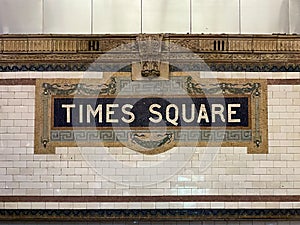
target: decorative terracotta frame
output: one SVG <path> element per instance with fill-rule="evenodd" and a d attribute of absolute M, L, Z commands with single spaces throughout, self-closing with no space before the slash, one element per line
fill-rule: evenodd
<path fill-rule="evenodd" d="M 248 114 L 251 127 L 245 128 L 238 127 L 234 129 L 231 127 L 225 129 L 217 128 L 213 130 L 182 129 L 180 130 L 172 129 L 168 130 L 168 135 L 164 138 L 169 142 L 160 143 L 160 146 L 151 151 L 145 152 L 142 145 L 137 145 L 133 139 L 132 130 L 106 130 L 85 131 L 85 129 L 77 130 L 71 128 L 61 131 L 57 129 L 52 130 L 52 118 L 54 117 L 52 106 L 54 98 L 63 97 L 86 97 L 95 96 L 95 93 L 99 93 L 100 97 L 114 97 L 119 94 L 121 83 L 131 82 L 131 73 L 107 73 L 106 79 L 100 80 L 57 79 L 37 79 L 36 86 L 35 135 L 35 153 L 45 154 L 46 153 L 55 153 L 55 147 L 64 147 L 91 146 L 108 146 L 121 147 L 128 138 L 126 146 L 142 153 L 149 154 L 157 154 L 174 147 L 177 140 L 177 146 L 232 146 L 248 147 L 248 153 L 268 153 L 267 110 L 267 84 L 266 80 L 256 80 L 234 79 L 227 80 L 221 79 L 216 80 L 204 79 L 196 80 L 190 76 L 190 72 L 182 72 L 178 74 L 174 73 L 171 79 L 175 79 L 177 84 L 186 91 L 190 97 L 203 96 L 207 93 L 211 93 L 209 97 L 215 96 L 246 97 L 249 99 Z M 195 131 L 197 137 L 178 142 L 179 132 L 182 132 L 189 137 L 189 135 L 195 136 Z M 99 137 L 98 141 L 87 139 L 91 132 L 95 132 L 92 134 Z M 155 81 L 165 87 L 167 87 L 169 81 Z M 113 138 L 108 140 L 101 139 L 104 135 Z M 76 139 L 77 135 L 86 136 L 86 138 Z M 167 96 L 172 96 L 176 93 L 171 91 Z M 145 96 L 149 96 L 147 93 L 147 87 L 145 87 Z M 138 81 L 135 85 L 141 85 Z M 146 133 L 142 130 L 137 132 Z M 222 138 L 218 139 L 221 134 Z M 122 139 L 121 143 L 118 138 Z M 67 139 L 63 137 L 67 135 Z"/>

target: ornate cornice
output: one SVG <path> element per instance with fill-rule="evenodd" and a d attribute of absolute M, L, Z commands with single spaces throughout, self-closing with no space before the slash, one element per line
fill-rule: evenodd
<path fill-rule="evenodd" d="M 0 71 L 83 71 L 88 69 L 93 62 L 92 70 L 113 71 L 128 71 L 132 68 L 125 68 L 133 62 L 140 60 L 139 45 L 139 35 L 130 35 L 0 35 Z M 193 35 L 163 34 L 162 37 L 161 50 L 162 60 L 167 58 L 170 63 L 170 70 L 174 71 L 178 70 L 178 65 L 183 70 L 206 70 L 208 69 L 220 71 L 300 71 L 300 35 L 294 35 Z M 209 67 L 203 67 L 197 63 L 191 64 L 191 52 L 198 58 L 193 60 L 203 60 Z"/>

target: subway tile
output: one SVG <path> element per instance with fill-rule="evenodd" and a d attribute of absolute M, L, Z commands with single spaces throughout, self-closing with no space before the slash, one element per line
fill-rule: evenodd
<path fill-rule="evenodd" d="M 102 203 L 87 203 L 87 209 L 100 209 L 100 204 Z"/>
<path fill-rule="evenodd" d="M 260 74 L 257 72 L 247 72 L 245 78 L 248 79 L 259 79 L 260 78 Z"/>
<path fill-rule="evenodd" d="M 3 79 L 15 79 L 16 77 L 16 73 L 14 72 L 1 72 L 0 74 L 0 78 Z"/>
<path fill-rule="evenodd" d="M 73 203 L 73 207 L 71 208 L 78 209 L 86 209 L 87 208 L 87 204 L 85 203 L 80 202 L 78 203 Z"/>
<path fill-rule="evenodd" d="M 108 203 L 104 202 L 106 203 L 101 203 L 100 208 L 103 209 L 111 209 L 109 208 L 113 209 L 115 205 L 115 203 Z"/>
<path fill-rule="evenodd" d="M 299 193 L 299 189 L 283 189 L 286 190 L 286 196 L 287 194 L 290 195 L 298 195 Z M 299 205 L 299 202 L 298 203 Z"/>
<path fill-rule="evenodd" d="M 281 207 L 280 206 L 280 203 L 278 202 L 266 202 L 266 206 L 264 206 L 268 209 L 272 209 Z"/>
<path fill-rule="evenodd" d="M 272 73 L 272 79 L 285 79 L 287 75 L 287 73 L 285 72 L 275 72 L 277 73 Z"/>
<path fill-rule="evenodd" d="M 84 196 L 94 196 L 95 194 L 95 190 L 94 189 L 90 189 L 84 188 L 86 189 L 81 189 L 81 195 Z"/>
<path fill-rule="evenodd" d="M 20 187 L 21 189 L 25 188 L 23 189 L 30 188 L 38 188 L 42 189 L 46 188 L 46 184 L 45 183 L 37 182 L 22 182 L 21 184 L 20 182 Z"/>
<path fill-rule="evenodd" d="M 243 209 L 251 208 L 251 202 L 240 202 L 238 204 L 240 209 L 241 208 L 245 208 Z"/>
<path fill-rule="evenodd" d="M 26 189 L 26 195 L 31 196 L 41 196 L 41 188 L 29 188 L 31 189 Z"/>
<path fill-rule="evenodd" d="M 48 202 L 44 203 L 46 204 L 46 209 L 59 209 L 59 203 L 53 202 Z"/>
<path fill-rule="evenodd" d="M 5 129 L 2 137 L 12 139 L 6 142 L 5 146 L 14 146 L 10 148 L 3 148 L 7 153 L 0 164 L 0 172 L 4 176 L 6 170 L 8 175 L 7 187 L 6 193 L 25 195 L 35 194 L 40 195 L 83 195 L 87 194 L 94 195 L 166 195 L 171 194 L 176 195 L 180 194 L 185 195 L 229 194 L 257 194 L 261 195 L 274 194 L 295 194 L 299 191 L 300 173 L 298 162 L 300 157 L 296 133 L 297 122 L 295 118 L 300 117 L 297 112 L 291 112 L 283 111 L 279 118 L 271 118 L 279 109 L 273 106 L 281 106 L 274 101 L 269 101 L 269 104 L 274 104 L 270 108 L 269 119 L 274 122 L 269 127 L 272 138 L 279 139 L 276 146 L 270 147 L 268 155 L 248 155 L 245 148 L 221 148 L 215 160 L 208 169 L 198 174 L 200 167 L 194 167 L 201 156 L 200 147 L 198 156 L 193 158 L 194 162 L 186 165 L 188 171 L 183 175 L 179 175 L 172 178 L 172 182 L 164 182 L 144 189 L 132 187 L 130 189 L 117 185 L 112 185 L 101 177 L 92 175 L 81 155 L 79 148 L 63 148 L 58 150 L 56 155 L 33 155 L 33 147 L 19 147 L 28 143 L 33 144 L 33 129 L 26 133 L 28 122 L 15 128 L 11 125 Z M 269 90 L 273 94 L 268 97 L 276 97 L 279 103 L 291 98 L 296 99 L 300 96 L 293 86 L 286 85 L 278 87 L 273 85 Z M 127 163 L 133 160 L 141 161 L 145 160 L 145 172 L 158 173 L 157 169 L 147 170 L 153 165 L 150 157 L 136 158 L 131 158 L 125 149 L 119 159 Z M 117 177 L 112 179 L 131 181 L 138 176 L 129 175 L 131 171 L 126 169 Z M 286 92 L 286 98 L 281 100 L 274 92 Z M 107 166 L 107 172 L 111 171 L 113 177 L 112 162 L 108 161 Z M 181 159 L 174 157 L 175 162 L 170 166 L 177 166 Z M 35 188 L 37 183 L 46 183 L 46 187 Z M 21 86 L 16 88 L 11 92 L 24 92 Z M 139 179 L 147 178 L 147 182 L 152 178 L 142 174 Z M 284 119 L 285 123 L 275 123 L 280 118 Z M 286 101 L 287 108 L 295 101 Z M 99 156 L 94 149 L 90 148 L 91 153 Z M 118 154 L 117 148 L 111 151 L 115 154 Z M 72 161 L 63 155 L 72 156 Z M 12 114 L 11 110 L 17 110 L 12 108 L 6 112 Z M 75 162 L 73 156 L 78 156 Z M 168 168 L 158 168 L 161 171 Z M 271 207 L 271 204 L 266 204 L 266 207 Z M 189 207 L 184 204 L 180 207 Z M 293 138 L 293 143 L 288 138 Z M 291 110 L 296 111 L 297 107 Z M 120 167 L 119 171 L 125 168 Z M 207 155 L 208 160 L 211 155 Z M 225 204 L 225 208 L 230 206 Z M 7 178 L 5 175 L 3 180 Z"/>
<path fill-rule="evenodd" d="M 261 175 L 266 174 L 267 171 L 266 168 L 262 168 L 261 167 L 257 168 L 254 168 L 253 172 L 254 174 L 258 174 Z"/>
<path fill-rule="evenodd" d="M 274 189 L 260 189 L 259 191 L 259 195 L 272 195 L 273 196 L 275 194 Z"/>
<path fill-rule="evenodd" d="M 31 209 L 31 204 L 33 203 L 27 202 L 18 202 L 17 205 L 17 209 Z"/>
<path fill-rule="evenodd" d="M 268 175 L 259 175 L 259 179 L 260 181 L 264 181 L 271 182 L 276 181 L 274 177 L 274 175 L 270 174 L 266 174 Z"/>
<path fill-rule="evenodd" d="M 32 202 L 31 204 L 31 208 L 34 209 L 45 209 L 46 207 L 46 203 L 44 202 Z"/>
<path fill-rule="evenodd" d="M 211 208 L 224 208 L 225 207 L 225 203 L 223 202 L 211 202 Z"/>
<path fill-rule="evenodd" d="M 16 202 L 5 202 L 4 205 L 5 209 L 17 209 L 18 207 L 18 203 Z"/>
<path fill-rule="evenodd" d="M 238 202 L 225 202 L 225 204 L 224 208 L 229 209 L 234 209 L 238 208 Z"/>
<path fill-rule="evenodd" d="M 293 203 L 291 202 L 280 202 L 280 206 L 281 210 L 283 208 L 293 208 Z"/>

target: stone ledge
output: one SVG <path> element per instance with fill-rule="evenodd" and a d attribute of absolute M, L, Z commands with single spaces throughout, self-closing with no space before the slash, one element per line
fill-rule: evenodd
<path fill-rule="evenodd" d="M 138 51 L 137 40 L 138 34 L 132 34 L 130 35 L 0 35 L 0 53 L 78 53 L 82 52 L 87 53 L 103 53 L 109 51 L 122 51 L 131 52 Z M 246 52 L 250 53 L 255 52 L 300 52 L 300 35 L 279 35 L 229 35 L 225 34 L 217 35 L 204 35 L 188 34 L 184 35 L 176 34 L 163 34 L 162 47 L 162 52 L 175 52 L 179 50 L 176 46 L 180 46 L 195 52 Z"/>
<path fill-rule="evenodd" d="M 107 71 L 131 71 L 131 66 L 132 62 L 140 60 L 140 53 L 137 39 L 139 35 L 133 34 L 131 35 L 0 35 L 0 71 L 5 72 L 28 71 L 84 71 L 88 70 Z M 197 71 L 201 70 L 224 71 L 281 72 L 295 72 L 300 71 L 300 35 L 190 35 L 164 34 L 162 40 L 160 53 L 162 57 L 168 59 L 170 66 L 170 71 L 175 71 L 179 67 L 185 71 Z"/>

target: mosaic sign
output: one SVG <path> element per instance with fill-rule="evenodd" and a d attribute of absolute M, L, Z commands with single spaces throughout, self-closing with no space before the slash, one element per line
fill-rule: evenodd
<path fill-rule="evenodd" d="M 37 81 L 36 96 L 35 153 L 55 153 L 55 147 L 64 146 L 124 146 L 144 154 L 158 154 L 177 146 L 241 146 L 248 147 L 248 153 L 267 153 L 267 141 L 266 82 L 259 80 L 221 80 L 195 79 L 187 74 L 183 76 L 171 76 L 169 80 L 165 80 L 141 82 L 131 80 L 130 76 L 113 76 L 108 79 L 98 80 L 75 80 L 43 79 Z"/>
<path fill-rule="evenodd" d="M 159 127 L 163 126 L 175 128 L 179 127 L 183 127 L 201 129 L 207 127 L 242 127 L 249 128 L 248 101 L 248 97 L 240 97 L 208 98 L 214 103 L 210 103 L 207 98 L 200 97 L 184 98 L 179 98 L 170 97 L 166 98 L 154 97 L 132 98 L 122 98 L 117 100 L 113 97 L 101 98 L 79 98 L 61 97 L 53 96 L 52 129 L 81 128 L 94 128 L 101 129 L 114 127 L 125 128 L 129 127 L 137 129 L 140 128 L 147 128 L 152 121 L 154 127 Z M 185 103 L 191 100 L 191 103 Z"/>

